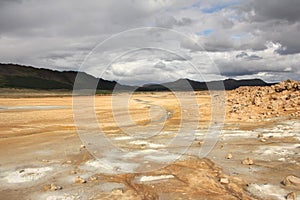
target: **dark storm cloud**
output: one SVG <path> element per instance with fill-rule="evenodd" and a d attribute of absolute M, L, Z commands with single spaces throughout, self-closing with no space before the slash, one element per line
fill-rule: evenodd
<path fill-rule="evenodd" d="M 12 3 L 20 3 L 23 1 L 21 0 L 1 0 L 0 2 L 0 6 L 4 6 Z"/>
<path fill-rule="evenodd" d="M 175 17 L 171 16 L 164 16 L 166 17 L 162 17 L 156 18 L 156 25 L 159 27 L 169 28 L 173 28 L 175 26 L 186 26 L 191 25 L 193 21 L 192 20 L 192 19 L 185 17 L 184 17 L 180 19 L 176 19 Z"/>
<path fill-rule="evenodd" d="M 61 62 L 63 56 L 58 56 L 62 51 L 64 55 L 66 51 L 74 55 L 89 51 L 97 44 L 112 35 L 121 31 L 141 26 L 147 23 L 150 17 L 156 12 L 168 4 L 158 1 L 150 1 L 144 2 L 127 0 L 121 1 L 98 1 L 88 0 L 84 2 L 77 0 L 71 1 L 51 1 L 22 0 L 18 1 L 1 1 L 0 10 L 0 56 L 1 62 L 13 62 L 30 64 L 37 66 L 39 65 L 52 67 L 53 65 L 49 65 L 49 60 L 61 59 L 56 65 L 73 66 L 75 63 L 78 67 L 77 58 L 71 63 L 65 62 Z M 115 44 L 120 46 L 121 44 Z"/>
<path fill-rule="evenodd" d="M 178 55 L 174 53 L 167 53 L 169 54 L 164 54 L 160 56 L 161 59 L 168 62 L 175 61 L 185 61 L 190 60 L 193 58 L 189 56 L 190 55 L 184 54 Z"/>
<path fill-rule="evenodd" d="M 271 68 L 265 65 L 255 66 L 252 64 L 251 64 L 236 62 L 236 64 L 231 62 L 223 62 L 225 63 L 220 63 L 218 64 L 220 71 L 221 75 L 229 77 L 241 76 L 258 74 L 259 73 L 267 72 L 272 74 L 281 73 L 291 73 L 295 72 L 292 68 L 291 71 L 285 71 L 285 66 L 275 66 Z"/>
<path fill-rule="evenodd" d="M 27 0 L 20 3 L 7 3 L 2 7 L 0 9 L 0 28 L 1 26 L 0 34 L 20 35 L 25 36 L 74 36 L 93 35 L 100 32 L 113 30 L 118 25 L 112 22 L 110 27 L 105 24 L 100 24 L 106 21 L 105 14 L 109 15 L 109 12 L 105 11 L 104 7 L 106 6 L 110 7 L 111 5 L 105 2 L 97 3 L 97 1 L 87 1 L 83 4 L 76 0 L 71 2 L 71 4 L 66 1 L 58 1 L 54 2 L 50 1 L 45 1 L 41 2 L 37 1 Z M 121 10 L 118 14 L 111 16 L 111 19 L 120 21 L 130 17 L 137 17 L 138 13 L 132 11 L 128 17 L 123 16 Z M 95 14 L 99 12 L 98 16 Z"/>
<path fill-rule="evenodd" d="M 283 55 L 286 54 L 294 54 L 300 52 L 300 45 L 299 36 L 300 26 L 299 22 L 300 18 L 300 0 L 268 0 L 260 1 L 250 0 L 246 3 L 241 5 L 237 11 L 243 16 L 244 23 L 249 23 L 249 27 L 260 32 L 255 33 L 253 30 L 252 32 L 257 38 L 261 37 L 261 41 L 271 41 L 280 43 L 283 47 L 277 52 Z"/>
<path fill-rule="evenodd" d="M 252 60 L 258 60 L 263 59 L 263 58 L 254 54 L 250 55 L 249 54 L 245 52 L 242 52 L 238 54 L 237 53 L 236 58 L 239 58 L 251 61 Z"/>
<path fill-rule="evenodd" d="M 151 0 L 147 1 L 127 0 L 120 1 L 116 0 L 104 1 L 88 0 L 84 1 L 76 0 L 71 1 L 65 0 L 56 1 L 46 0 L 42 1 L 34 0 L 0 0 L 0 62 L 12 62 L 43 67 L 62 69 L 79 67 L 88 53 L 98 44 L 113 35 L 132 28 L 151 26 L 170 28 L 187 35 L 187 38 L 176 40 L 175 48 L 180 50 L 180 55 L 149 49 L 130 54 L 121 61 L 123 65 L 115 63 L 111 74 L 126 75 L 128 81 L 135 78 L 134 73 L 136 71 L 143 75 L 150 74 L 153 81 L 159 76 L 163 81 L 165 73 L 171 76 L 176 73 L 176 77 L 188 77 L 190 72 L 182 66 L 190 61 L 198 63 L 208 72 L 211 67 L 206 57 L 215 60 L 223 76 L 231 76 L 255 75 L 261 72 L 279 74 L 273 77 L 295 76 L 300 74 L 300 41 L 299 37 L 300 27 L 300 0 L 248 0 L 242 1 L 222 0 L 218 1 L 190 0 Z M 105 62 L 115 58 L 124 49 L 143 43 L 146 48 L 158 44 L 167 43 L 166 49 L 173 44 L 174 38 L 170 38 L 167 32 L 147 31 L 148 44 L 142 40 L 137 40 L 134 34 L 117 41 L 102 46 Z M 137 69 L 143 67 L 151 68 L 155 66 L 157 70 Z M 220 77 L 216 71 L 211 78 Z M 211 30 L 209 34 L 196 34 L 203 33 L 207 30 Z M 131 66 L 132 72 L 128 69 L 126 63 Z M 200 56 L 207 51 L 207 57 Z M 101 65 L 103 61 L 97 61 Z M 203 12 L 204 8 L 208 12 Z M 168 71 L 163 73 L 163 69 Z M 137 60 L 138 55 L 141 59 Z"/>
<path fill-rule="evenodd" d="M 266 0 L 260 1 L 254 0 L 250 0 L 246 5 L 245 3 L 244 10 L 247 12 L 255 11 L 255 15 L 251 16 L 251 20 L 257 21 L 276 20 L 284 20 L 288 21 L 292 23 L 297 22 L 300 20 L 300 1 L 298 0 Z"/>

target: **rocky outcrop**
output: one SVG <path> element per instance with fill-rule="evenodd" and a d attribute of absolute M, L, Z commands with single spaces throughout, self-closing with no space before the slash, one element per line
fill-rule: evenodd
<path fill-rule="evenodd" d="M 248 120 L 263 119 L 277 117 L 281 116 L 300 117 L 300 81 L 287 80 L 278 84 L 266 87 L 242 87 L 232 91 L 229 91 L 227 96 L 228 114 L 231 118 L 235 118 L 241 120 Z"/>

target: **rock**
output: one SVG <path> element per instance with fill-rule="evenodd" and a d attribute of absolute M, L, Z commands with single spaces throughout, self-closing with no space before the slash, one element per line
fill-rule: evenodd
<path fill-rule="evenodd" d="M 66 164 L 72 164 L 72 162 L 73 161 L 70 160 L 66 161 Z"/>
<path fill-rule="evenodd" d="M 284 92 L 284 89 L 278 86 L 276 88 L 275 86 L 275 91 L 278 93 L 282 92 L 283 90 Z"/>
<path fill-rule="evenodd" d="M 267 108 L 269 109 L 273 109 L 273 106 L 272 105 L 268 105 Z"/>
<path fill-rule="evenodd" d="M 259 133 L 257 136 L 257 138 L 263 138 L 264 137 L 262 133 Z"/>
<path fill-rule="evenodd" d="M 51 192 L 52 191 L 60 190 L 63 188 L 60 186 L 58 186 L 54 184 L 51 184 L 50 187 Z"/>
<path fill-rule="evenodd" d="M 224 184 L 228 184 L 229 182 L 228 178 L 220 178 L 220 183 Z"/>
<path fill-rule="evenodd" d="M 73 175 L 78 173 L 74 170 L 73 170 L 71 171 L 70 172 L 71 175 Z"/>
<path fill-rule="evenodd" d="M 263 103 L 261 99 L 256 97 L 252 100 L 252 104 L 258 106 L 258 107 L 262 106 L 262 102 Z"/>
<path fill-rule="evenodd" d="M 124 191 L 122 189 L 116 188 L 112 190 L 111 193 L 115 195 L 123 195 Z"/>
<path fill-rule="evenodd" d="M 44 191 L 49 191 L 51 187 L 51 185 L 49 184 L 47 185 L 46 185 L 43 187 Z"/>
<path fill-rule="evenodd" d="M 241 120 L 249 119 L 252 121 L 261 121 L 270 118 L 278 117 L 283 116 L 296 117 L 300 116 L 300 114 L 296 113 L 299 109 L 300 105 L 300 92 L 298 89 L 300 86 L 300 81 L 285 81 L 278 84 L 274 85 L 270 87 L 246 87 L 237 89 L 229 93 L 228 105 L 228 109 L 227 111 L 230 117 L 231 117 L 238 121 Z M 275 92 L 275 87 L 276 89 L 277 92 Z"/>
<path fill-rule="evenodd" d="M 284 181 L 283 179 L 283 184 L 286 186 L 292 185 L 300 187 L 300 178 L 292 175 L 285 177 Z"/>
<path fill-rule="evenodd" d="M 286 199 L 289 200 L 296 200 L 297 198 L 296 193 L 294 192 L 290 192 L 292 193 L 287 194 Z"/>
<path fill-rule="evenodd" d="M 266 142 L 266 139 L 262 138 L 261 137 L 260 142 Z"/>
<path fill-rule="evenodd" d="M 85 182 L 87 181 L 79 176 L 78 175 L 75 179 L 74 183 L 77 183 L 75 184 L 80 183 L 80 184 L 87 183 Z"/>
<path fill-rule="evenodd" d="M 88 179 L 91 181 L 96 181 L 98 178 L 96 176 L 92 176 Z"/>
<path fill-rule="evenodd" d="M 227 154 L 225 158 L 227 159 L 231 159 L 233 157 L 232 154 L 228 153 L 230 154 Z"/>
<path fill-rule="evenodd" d="M 253 165 L 254 163 L 252 159 L 248 158 L 242 161 L 243 166 L 244 165 Z"/>
<path fill-rule="evenodd" d="M 86 147 L 86 146 L 82 144 L 81 146 L 80 144 L 80 150 L 87 148 Z"/>
<path fill-rule="evenodd" d="M 50 183 L 52 184 L 45 185 L 44 188 L 45 191 L 51 191 L 62 190 L 62 187 L 60 186 L 54 185 L 56 184 Z"/>
<path fill-rule="evenodd" d="M 276 100 L 274 101 L 278 100 L 278 97 L 276 95 L 271 95 L 270 100 Z"/>

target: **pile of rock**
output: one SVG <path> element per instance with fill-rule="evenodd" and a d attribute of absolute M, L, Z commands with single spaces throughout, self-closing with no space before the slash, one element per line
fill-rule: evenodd
<path fill-rule="evenodd" d="M 243 120 L 248 119 L 260 119 L 276 117 L 283 116 L 300 117 L 300 81 L 294 81 L 288 80 L 278 84 L 267 87 L 241 87 L 235 90 L 228 92 L 227 100 L 228 110 L 228 114 L 230 118 Z"/>
<path fill-rule="evenodd" d="M 289 80 L 282 82 L 273 86 L 272 85 L 272 89 L 273 89 L 277 92 L 282 92 L 287 90 L 288 91 L 299 91 L 300 89 L 300 82 Z"/>

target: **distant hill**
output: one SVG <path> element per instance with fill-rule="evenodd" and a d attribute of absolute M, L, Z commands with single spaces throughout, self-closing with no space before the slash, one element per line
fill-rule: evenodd
<path fill-rule="evenodd" d="M 264 82 L 263 80 L 257 79 L 236 80 L 232 79 L 227 79 L 223 81 L 222 81 L 200 82 L 187 79 L 180 79 L 178 80 L 173 82 L 169 82 L 161 84 L 148 84 L 138 88 L 138 90 L 143 91 L 161 91 L 168 90 L 169 87 L 173 90 L 184 90 L 184 91 L 193 89 L 193 90 L 197 91 L 206 90 L 224 90 L 222 89 L 228 90 L 232 90 L 242 86 L 268 86 L 272 85 L 272 84 Z"/>
<path fill-rule="evenodd" d="M 122 85 L 114 81 L 110 81 L 95 77 L 84 72 L 68 71 L 61 71 L 25 66 L 14 64 L 0 64 L 0 88 L 43 89 L 51 90 L 52 89 L 63 89 L 72 90 L 77 75 L 80 75 L 80 84 L 83 90 L 93 88 L 96 84 L 98 90 L 113 90 L 117 85 L 119 89 L 125 90 L 129 90 L 136 87 L 130 86 Z M 241 86 L 265 86 L 272 85 L 259 79 L 237 80 L 231 79 L 227 79 L 223 81 L 200 82 L 187 79 L 180 79 L 176 81 L 159 84 L 148 84 L 138 88 L 137 91 L 167 91 L 171 89 L 174 90 L 203 90 L 214 89 L 218 90 L 222 89 L 231 90 L 235 89 Z"/>
<path fill-rule="evenodd" d="M 65 89 L 72 90 L 77 74 L 80 76 L 81 85 L 83 86 L 83 89 L 89 89 L 96 85 L 98 90 L 113 90 L 118 83 L 114 81 L 110 81 L 95 77 L 83 72 L 69 71 L 59 71 L 47 69 L 30 67 L 31 66 L 25 66 L 13 64 L 0 64 L 0 88 L 15 88 L 38 89 Z M 127 89 L 132 88 L 129 86 L 118 85 L 123 89 Z"/>

